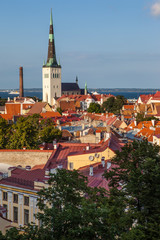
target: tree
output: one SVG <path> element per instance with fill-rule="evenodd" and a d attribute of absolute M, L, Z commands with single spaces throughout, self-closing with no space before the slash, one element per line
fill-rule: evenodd
<path fill-rule="evenodd" d="M 26 118 L 24 117 L 20 117 L 17 121 L 17 123 L 12 126 L 12 133 L 6 147 L 10 149 L 23 149 L 23 147 L 26 147 L 28 149 L 34 149 L 38 148 L 39 143 L 38 139 L 39 135 L 39 118 L 37 118 L 34 116 L 32 117 L 30 116 Z"/>
<path fill-rule="evenodd" d="M 112 112 L 113 110 L 113 109 L 115 102 L 115 97 L 111 97 L 107 99 L 108 100 L 104 102 L 102 106 L 107 112 Z"/>
<path fill-rule="evenodd" d="M 52 125 L 47 125 L 49 126 L 45 126 L 40 132 L 40 141 L 43 142 L 52 143 L 55 138 L 58 142 L 59 140 L 62 136 L 62 132 L 58 129 L 57 129 Z"/>
<path fill-rule="evenodd" d="M 145 117 L 144 114 L 144 113 L 137 113 L 137 114 L 136 118 L 137 122 L 146 121 L 156 120 L 159 121 L 159 119 L 153 116 L 149 117 Z"/>
<path fill-rule="evenodd" d="M 50 176 L 48 188 L 45 188 L 39 191 L 38 206 L 40 211 L 36 217 L 40 220 L 41 224 L 39 228 L 33 225 L 30 225 L 24 228 L 23 235 L 19 235 L 19 240 L 28 239 L 41 240 L 45 239 L 50 240 L 66 240 L 70 239 L 77 240 L 81 239 L 88 240 L 112 240 L 116 239 L 118 228 L 117 219 L 124 213 L 120 212 L 118 213 L 116 210 L 109 206 L 106 189 L 100 188 L 94 188 L 88 187 L 88 179 L 75 170 L 74 171 L 70 171 L 63 169 L 59 169 L 56 173 Z M 7 233 L 9 234 L 11 230 Z"/>
<path fill-rule="evenodd" d="M 57 113 L 58 111 L 62 116 L 62 110 L 59 106 L 57 109 Z"/>
<path fill-rule="evenodd" d="M 108 112 L 113 112 L 111 113 L 119 114 L 121 109 L 122 109 L 122 107 L 126 102 L 126 100 L 124 96 L 118 95 L 117 95 L 115 99 L 115 97 L 111 97 L 107 99 L 108 100 L 104 102 L 102 106 L 104 109 L 105 110 Z"/>
<path fill-rule="evenodd" d="M 5 104 L 7 101 L 7 99 L 5 98 L 1 98 L 0 96 L 0 106 L 5 106 Z"/>
<path fill-rule="evenodd" d="M 143 239 L 147 240 L 154 239 L 160 239 L 160 173 L 160 157 L 159 153 L 160 149 L 159 146 L 150 144 L 146 141 L 135 141 L 131 144 L 127 144 L 121 152 L 117 152 L 117 155 L 113 158 L 112 163 L 116 166 L 110 171 L 105 173 L 106 179 L 110 181 L 110 199 L 116 202 L 118 201 L 124 209 L 125 213 L 123 220 L 123 222 L 126 222 L 126 229 L 122 235 L 122 239 Z M 139 236 L 141 237 L 134 237 Z"/>
<path fill-rule="evenodd" d="M 7 122 L 5 119 L 1 118 L 0 119 L 0 149 L 4 149 L 5 148 L 8 141 L 11 127 Z"/>
<path fill-rule="evenodd" d="M 90 103 L 90 105 L 88 109 L 87 110 L 88 112 L 93 113 L 93 112 L 97 113 L 101 113 L 101 106 L 97 103 Z"/>
<path fill-rule="evenodd" d="M 113 239 L 116 231 L 116 221 L 111 228 L 110 216 L 109 218 L 112 208 L 109 207 L 108 202 L 107 193 L 105 189 L 101 188 L 91 188 L 87 186 L 88 182 L 87 178 L 80 174 L 76 170 L 70 171 L 64 169 L 56 171 L 58 172 L 49 179 L 50 186 L 46 189 L 42 189 L 39 193 L 38 207 L 42 211 L 38 214 L 38 218 L 42 224 L 41 229 L 42 233 L 45 228 L 45 239 L 76 239 L 74 240 L 83 239 L 91 240 L 98 239 Z"/>

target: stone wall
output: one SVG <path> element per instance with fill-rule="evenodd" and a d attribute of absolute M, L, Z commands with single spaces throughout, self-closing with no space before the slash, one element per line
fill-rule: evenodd
<path fill-rule="evenodd" d="M 22 167 L 26 167 L 26 165 L 28 165 L 32 167 L 36 165 L 45 164 L 49 158 L 52 152 L 52 150 L 0 150 L 0 163 L 9 164 L 9 165 L 16 166 L 21 165 Z"/>

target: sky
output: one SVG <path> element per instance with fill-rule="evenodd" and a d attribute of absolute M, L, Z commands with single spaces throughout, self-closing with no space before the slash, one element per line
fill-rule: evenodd
<path fill-rule="evenodd" d="M 42 88 L 42 69 L 43 61 L 47 59 L 50 13 L 52 7 L 57 60 L 60 61 L 62 68 L 62 82 L 74 82 L 77 75 L 80 87 L 84 87 L 86 81 L 88 88 L 160 88 L 160 0 L 56 0 L 0 0 L 0 89 L 14 89 L 19 87 L 19 67 L 23 65 L 24 73 L 24 88 Z"/>

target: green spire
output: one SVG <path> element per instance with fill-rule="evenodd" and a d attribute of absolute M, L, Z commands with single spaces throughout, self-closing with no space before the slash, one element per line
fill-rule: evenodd
<path fill-rule="evenodd" d="M 50 25 L 54 25 L 53 24 L 52 12 L 52 8 L 51 8 L 50 21 Z"/>
<path fill-rule="evenodd" d="M 87 90 L 87 83 L 85 83 L 85 90 Z"/>
<path fill-rule="evenodd" d="M 43 66 L 45 66 L 45 59 L 43 62 Z"/>
<path fill-rule="evenodd" d="M 58 65 L 60 65 L 60 59 L 59 57 L 59 61 Z"/>

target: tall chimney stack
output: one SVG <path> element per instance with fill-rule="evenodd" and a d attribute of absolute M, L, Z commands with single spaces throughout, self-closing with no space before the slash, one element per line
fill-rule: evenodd
<path fill-rule="evenodd" d="M 23 67 L 20 67 L 19 70 L 19 97 L 24 97 L 23 86 Z"/>

